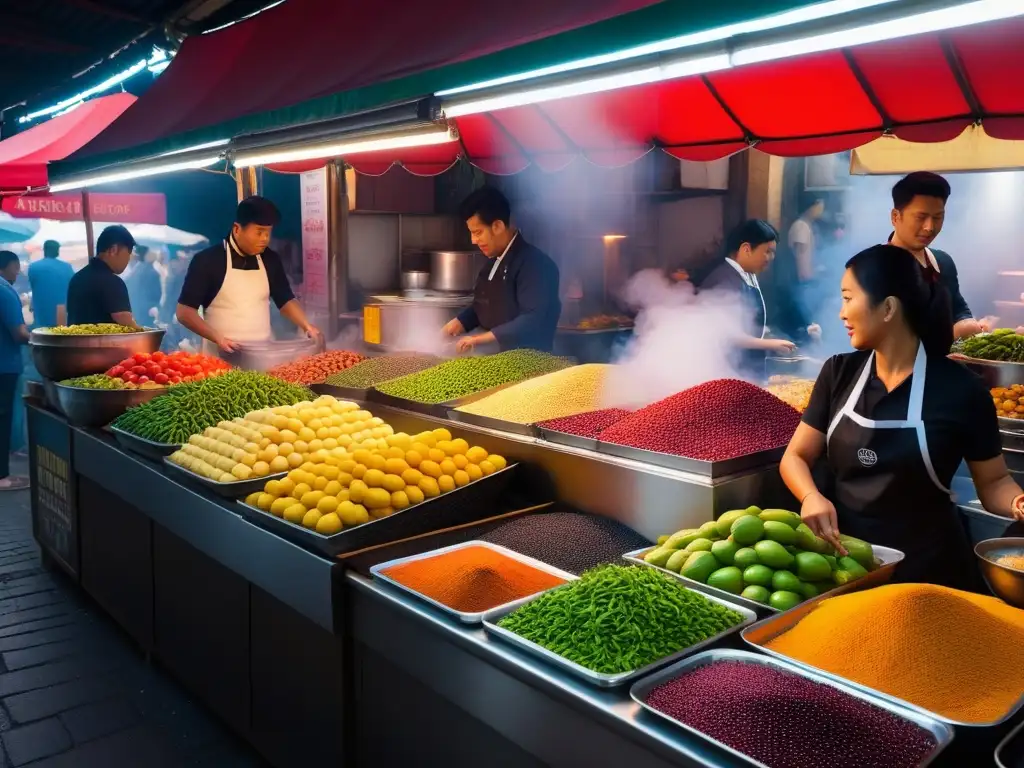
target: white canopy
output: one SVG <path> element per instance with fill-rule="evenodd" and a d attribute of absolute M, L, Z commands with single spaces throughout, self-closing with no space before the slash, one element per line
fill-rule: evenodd
<path fill-rule="evenodd" d="M 124 224 L 138 244 L 148 247 L 175 247 L 194 248 L 205 247 L 210 242 L 205 236 L 188 232 L 165 225 L 141 224 Z M 25 244 L 30 249 L 41 249 L 44 242 L 48 240 L 55 240 L 63 246 L 86 245 L 86 232 L 84 222 L 60 222 L 44 220 L 40 228 Z M 104 228 L 112 224 L 97 221 L 93 226 L 94 234 L 97 238 Z"/>

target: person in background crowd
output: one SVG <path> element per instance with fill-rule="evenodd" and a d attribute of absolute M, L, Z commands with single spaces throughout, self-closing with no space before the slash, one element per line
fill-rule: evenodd
<path fill-rule="evenodd" d="M 133 317 L 127 287 L 120 276 L 128 266 L 136 242 L 125 226 L 113 225 L 104 229 L 97 240 L 95 257 L 71 279 L 68 291 L 68 324 L 115 323 L 130 327 L 138 327 Z"/>
<path fill-rule="evenodd" d="M 924 271 L 927 280 L 939 282 L 950 294 L 954 339 L 969 337 L 991 329 L 995 318 L 975 319 L 960 289 L 956 265 L 948 253 L 929 247 L 942 230 L 946 203 L 951 193 L 951 188 L 947 180 L 935 173 L 919 171 L 907 175 L 892 187 L 893 208 L 891 214 L 892 233 L 888 242 L 910 252 Z"/>
<path fill-rule="evenodd" d="M 498 189 L 484 187 L 470 194 L 460 206 L 460 215 L 465 220 L 473 242 L 489 260 L 477 276 L 473 304 L 444 326 L 443 334 L 459 338 L 455 347 L 461 354 L 482 345 L 496 345 L 502 352 L 523 347 L 551 352 L 561 308 L 559 293 L 560 270 L 549 256 L 525 241 L 521 232 L 511 226 L 510 202 Z M 479 328 L 482 332 L 473 334 Z"/>
<path fill-rule="evenodd" d="M 21 266 L 17 255 L 9 251 L 0 251 L 0 320 L 2 324 L 0 331 L 0 491 L 26 489 L 29 485 L 28 478 L 10 475 L 10 444 L 15 404 L 15 395 L 23 367 L 21 347 L 28 342 L 30 335 L 25 322 L 20 298 L 13 286 L 20 272 Z"/>
<path fill-rule="evenodd" d="M 27 272 L 32 294 L 33 327 L 49 327 L 67 324 L 67 297 L 69 284 L 75 272 L 70 264 L 60 259 L 60 244 L 53 240 L 46 240 L 43 246 L 43 258 L 30 264 Z"/>
<path fill-rule="evenodd" d="M 124 279 L 128 292 L 133 315 L 144 324 L 152 323 L 157 316 L 161 300 L 162 290 L 160 276 L 145 253 L 140 254 L 137 249 L 132 258 L 130 272 L 126 273 Z"/>
<path fill-rule="evenodd" d="M 801 203 L 802 212 L 790 227 L 788 234 L 788 245 L 793 255 L 796 269 L 796 278 L 801 284 L 811 282 L 815 277 L 818 271 L 818 265 L 815 260 L 816 255 L 814 223 L 821 218 L 825 210 L 825 203 L 823 198 L 812 193 L 804 193 Z"/>

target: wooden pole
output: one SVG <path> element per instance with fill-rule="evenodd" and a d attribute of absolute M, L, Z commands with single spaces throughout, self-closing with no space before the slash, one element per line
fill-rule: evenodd
<path fill-rule="evenodd" d="M 94 259 L 96 255 L 95 249 L 96 245 L 94 237 L 93 225 L 89 193 L 87 189 L 83 188 L 81 194 L 81 199 L 83 219 L 85 224 L 88 259 Z"/>

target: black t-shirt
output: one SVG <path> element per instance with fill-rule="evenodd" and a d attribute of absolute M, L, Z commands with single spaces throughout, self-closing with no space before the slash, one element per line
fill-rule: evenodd
<path fill-rule="evenodd" d="M 226 274 L 225 245 L 221 242 L 195 255 L 189 265 L 177 303 L 197 309 L 208 307 L 213 301 L 222 287 Z M 260 255 L 268 279 L 271 297 L 279 309 L 295 298 L 287 278 L 280 255 L 268 248 Z M 231 247 L 232 269 L 255 270 L 259 268 L 257 257 L 244 255 Z"/>
<path fill-rule="evenodd" d="M 928 357 L 922 416 L 924 421 L 930 457 L 939 480 L 948 488 L 961 461 L 984 461 L 1000 456 L 1002 449 L 994 403 L 981 378 L 959 363 L 944 357 Z M 802 421 L 825 435 L 833 419 L 846 403 L 868 357 L 869 352 L 855 352 L 831 357 L 821 369 Z M 875 420 L 904 420 L 907 416 L 912 379 L 912 374 L 890 393 L 873 370 L 854 409 L 861 416 Z"/>
<path fill-rule="evenodd" d="M 932 253 L 939 268 L 938 282 L 949 291 L 951 302 L 952 317 L 954 324 L 962 320 L 972 318 L 973 314 L 960 289 L 956 265 L 948 253 L 940 250 L 931 249 Z"/>
<path fill-rule="evenodd" d="M 127 287 L 123 280 L 111 270 L 105 262 L 98 258 L 94 258 L 71 278 L 68 289 L 67 307 L 69 324 L 98 323 L 114 323 L 112 316 L 116 313 L 131 312 L 131 306 Z"/>

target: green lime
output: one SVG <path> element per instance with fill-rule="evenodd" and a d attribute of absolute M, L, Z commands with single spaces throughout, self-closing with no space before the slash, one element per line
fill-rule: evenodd
<path fill-rule="evenodd" d="M 768 604 L 773 608 L 780 611 L 786 611 L 796 606 L 803 601 L 801 595 L 788 591 L 775 591 L 770 595 Z"/>
<path fill-rule="evenodd" d="M 765 540 L 756 542 L 754 548 L 760 562 L 773 568 L 780 569 L 788 568 L 794 560 L 793 555 L 788 552 L 780 543 L 769 540 Z"/>
<path fill-rule="evenodd" d="M 761 603 L 767 604 L 770 595 L 769 590 L 763 586 L 755 585 L 750 585 L 745 588 L 741 594 L 742 597 Z"/>
<path fill-rule="evenodd" d="M 710 575 L 722 566 L 711 552 L 701 552 L 691 553 L 679 572 L 684 577 L 703 583 L 707 581 Z"/>
<path fill-rule="evenodd" d="M 772 577 L 771 585 L 774 591 L 786 591 L 801 594 L 801 583 L 797 576 L 791 572 L 786 570 L 776 570 Z"/>
<path fill-rule="evenodd" d="M 764 533 L 764 524 L 759 518 L 751 516 L 745 516 L 738 519 L 732 524 L 731 531 L 731 535 L 735 542 L 743 546 L 751 545 L 760 540 Z"/>
<path fill-rule="evenodd" d="M 739 551 L 740 547 L 736 542 L 730 539 L 724 539 L 713 543 L 710 552 L 724 565 L 734 565 L 735 554 Z"/>
<path fill-rule="evenodd" d="M 753 565 L 759 564 L 760 561 L 756 552 L 753 548 L 745 547 L 738 550 L 734 556 L 733 565 L 743 569 Z"/>
<path fill-rule="evenodd" d="M 766 587 L 772 585 L 773 570 L 763 565 L 758 564 L 747 567 L 743 572 L 743 580 L 746 584 Z"/>
<path fill-rule="evenodd" d="M 710 574 L 707 580 L 708 586 L 716 587 L 732 594 L 740 594 L 743 588 L 742 574 L 738 567 L 728 566 L 717 570 Z"/>

